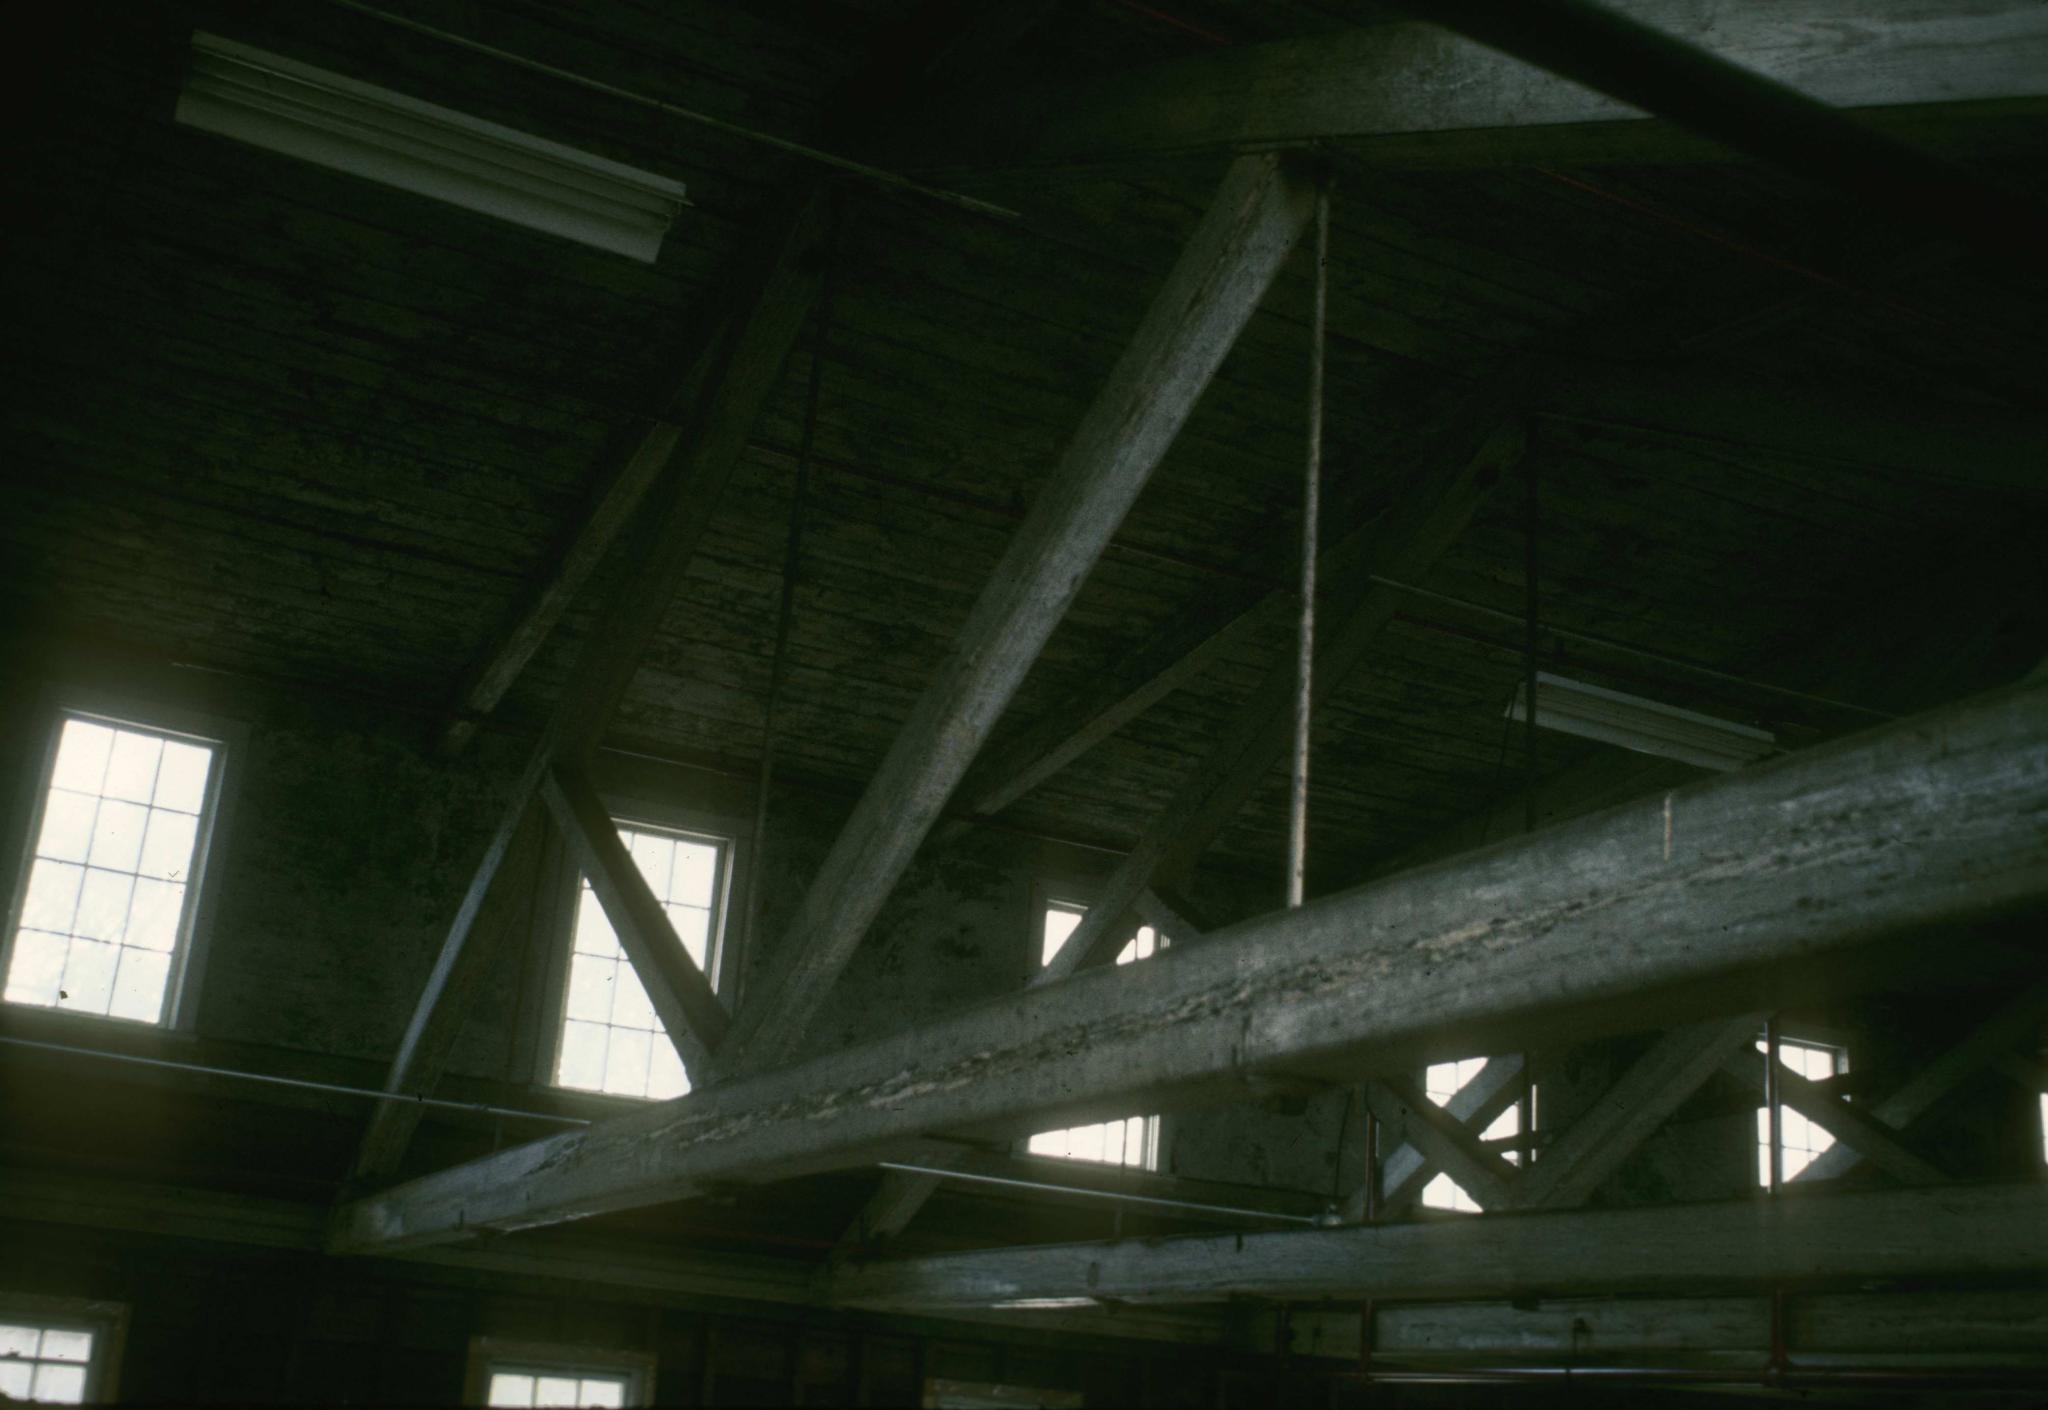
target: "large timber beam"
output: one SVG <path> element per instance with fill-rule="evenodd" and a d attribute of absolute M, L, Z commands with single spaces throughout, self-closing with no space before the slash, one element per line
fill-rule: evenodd
<path fill-rule="evenodd" d="M 2048 231 L 2048 219 L 2034 202 L 1982 179 L 1965 168 L 1883 135 L 1822 99 L 1665 29 L 1670 12 L 1649 9 L 1631 14 L 1598 0 L 1406 0 L 1416 16 L 1619 101 L 1639 106 L 1685 129 L 1856 200 L 1868 214 L 1914 229 L 1958 237 L 1975 247 L 2031 266 Z M 2037 6 L 2032 17 L 2040 42 L 2048 40 Z M 2006 48 L 1983 43 L 1985 55 Z"/>
<path fill-rule="evenodd" d="M 1474 394 L 1466 414 L 1454 423 L 1463 442 L 1427 471 L 1384 519 L 1346 545 L 1320 613 L 1330 627 L 1320 628 L 1312 685 L 1316 704 L 1326 701 L 1365 658 L 1399 606 L 1397 593 L 1372 581 L 1375 574 L 1414 581 L 1423 575 L 1458 537 L 1500 480 L 1519 461 L 1527 442 L 1519 422 L 1500 417 L 1501 389 L 1490 384 Z M 1267 776 L 1292 743 L 1296 666 L 1291 657 L 1271 669 L 1257 691 L 1235 714 L 1227 732 L 1147 825 L 1129 852 L 1099 889 L 1087 914 L 1062 948 L 1033 978 L 1033 985 L 1047 985 L 1112 958 L 1126 936 L 1123 919 L 1158 872 L 1192 864 Z"/>
<path fill-rule="evenodd" d="M 2003 916 L 2048 901 L 2048 685 L 2021 685 L 1220 931 L 1208 942 L 976 1006 L 930 1025 L 779 1070 L 746 1076 L 360 1198 L 337 1212 L 337 1250 L 387 1250 L 673 1200 L 717 1186 L 861 1164 L 903 1140 L 937 1132 L 1016 1131 L 1124 1112 L 1135 1098 L 1162 1107 L 1241 1096 L 1247 1079 L 1271 1074 L 1347 1081 L 1406 1066 L 1428 1042 L 1453 1034 L 1467 1050 L 1499 1052 L 1752 1007 L 1777 976 L 1930 926 Z M 1880 966 L 1858 962 L 1831 973 L 1835 987 L 1879 980 Z"/>
<path fill-rule="evenodd" d="M 993 168 L 1118 163 L 1221 150 L 1239 151 L 1337 141 L 1382 164 L 1419 166 L 1532 161 L 1571 165 L 1607 160 L 1651 163 L 1719 155 L 1719 150 L 1646 118 L 1643 109 L 1539 70 L 1418 20 L 1240 47 L 1141 68 L 981 95 L 940 123 L 914 113 L 889 129 L 894 156 L 936 167 Z M 2031 0 L 1980 0 L 1967 6 L 1924 0 L 1626 0 L 1622 12 L 1835 107 L 1865 110 L 1860 116 L 1893 131 L 1911 131 L 1915 110 L 1969 103 L 2011 104 L 2048 98 L 2048 15 Z"/>
<path fill-rule="evenodd" d="M 1415 1300 L 1705 1291 L 1791 1282 L 1835 1282 L 1944 1275 L 2037 1275 L 2048 1262 L 2048 1188 L 2033 1183 L 1854 1193 L 1619 1210 L 1505 1215 L 1382 1226 L 1009 1249 L 846 1264 L 832 1276 L 831 1297 L 840 1304 L 894 1310 L 1006 1306 L 1067 1297 L 1119 1302 L 1193 1303 L 1234 1298 Z"/>
<path fill-rule="evenodd" d="M 999 563 L 945 664 L 917 702 L 804 898 L 779 948 L 778 967 L 739 1014 L 721 1068 L 771 1065 L 794 1047 L 1119 524 L 1165 453 L 1298 238 L 1312 212 L 1313 189 L 1276 157 L 1252 157 L 1235 164 Z"/>

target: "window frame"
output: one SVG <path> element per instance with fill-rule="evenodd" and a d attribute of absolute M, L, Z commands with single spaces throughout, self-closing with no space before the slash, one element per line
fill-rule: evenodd
<path fill-rule="evenodd" d="M 745 833 L 730 816 L 673 803 L 607 791 L 601 796 L 612 824 L 671 834 L 688 840 L 718 844 L 724 854 L 707 938 L 708 978 L 714 993 L 731 1009 L 736 1008 L 735 986 L 741 973 L 740 936 L 732 929 L 732 907 L 744 897 Z M 547 953 L 547 996 L 544 1041 L 536 1045 L 535 1085 L 566 1099 L 645 1105 L 656 1099 L 562 1085 L 556 1080 L 566 1029 L 569 977 L 584 874 L 570 848 L 560 846 L 555 900 L 541 919 Z"/>
<path fill-rule="evenodd" d="M 540 1342 L 480 1335 L 470 1338 L 465 1375 L 463 1405 L 487 1406 L 491 1376 L 501 1370 L 517 1373 L 529 1370 L 581 1374 L 623 1375 L 628 1379 L 623 1404 L 629 1407 L 652 1405 L 656 1388 L 657 1356 L 651 1353 L 566 1343 Z"/>
<path fill-rule="evenodd" d="M 1432 1215 L 1459 1216 L 1490 1212 L 1447 1172 L 1439 1169 L 1413 1198 L 1415 1207 Z M 1506 1134 L 1526 1137 L 1537 1128 L 1536 1116 L 1539 1099 L 1539 1084 L 1526 1080 L 1524 1097 L 1519 1097 L 1490 1122 L 1487 1131 L 1513 1115 L 1517 1130 Z M 1462 1058 L 1444 1059 L 1428 1063 L 1416 1074 L 1416 1087 L 1426 1100 L 1436 1102 L 1429 1092 L 1429 1073 L 1431 1068 L 1476 1062 L 1481 1065 L 1464 1082 L 1460 1082 L 1438 1106 L 1444 1108 L 1484 1070 L 1485 1063 L 1503 1054 L 1481 1054 Z M 1429 1192 L 1440 1180 L 1446 1182 L 1454 1192 L 1454 1203 L 1446 1205 L 1430 1202 Z M 1502 1158 L 1519 1168 L 1522 1164 L 1521 1149 L 1501 1150 Z M 1464 1209 L 1455 1202 L 1458 1196 L 1472 1203 L 1473 1209 Z M 1538 1153 L 1533 1143 L 1525 1146 L 1532 1163 Z M 1483 1130 L 1476 1134 L 1481 1141 L 1490 1139 Z M 1523 1059 L 1526 1073 L 1529 1057 L 1525 1052 Z"/>
<path fill-rule="evenodd" d="M 140 1030 L 195 1032 L 198 1003 L 217 909 L 219 887 L 213 883 L 229 828 L 249 730 L 244 723 L 206 711 L 115 691 L 46 687 L 32 707 L 41 737 L 31 766 L 23 770 L 12 817 L 19 830 L 0 940 L 0 984 L 9 970 L 65 723 L 71 718 L 207 745 L 215 754 L 195 833 L 187 899 L 165 984 L 164 998 L 156 1021 L 30 1004 L 9 1004 L 10 1012 L 51 1015 L 56 1022 L 113 1023 Z"/>
<path fill-rule="evenodd" d="M 1798 1034 L 1779 1032 L 1780 1060 L 1787 1046 L 1832 1053 L 1833 1059 L 1831 1078 L 1847 1076 L 1853 1069 L 1851 1046 L 1845 1034 L 1803 1027 Z M 1769 1075 L 1766 1067 L 1766 1085 L 1754 1109 L 1758 1120 L 1752 1123 L 1751 1154 L 1757 1164 L 1752 1189 L 1763 1194 L 1777 1193 L 1794 1182 L 1801 1171 L 1787 1171 L 1782 1185 L 1774 1189 L 1768 1175 L 1770 1138 L 1768 1131 L 1757 1128 L 1769 1122 Z M 1783 1103 L 1785 1110 L 1828 1136 L 1831 1146 L 1813 1154 L 1815 1160 L 1841 1139 L 1820 1123 L 1795 1111 L 1788 1103 Z M 1771 1061 L 1767 1031 L 1758 1031 L 1753 1049 L 1766 1065 Z M 1787 1070 L 1797 1073 L 1788 1063 Z"/>
<path fill-rule="evenodd" d="M 0 1321 L 16 1320 L 43 1328 L 89 1331 L 94 1337 L 94 1350 L 87 1363 L 82 1404 L 109 1403 L 117 1398 L 129 1313 L 128 1305 L 114 1301 L 11 1292 L 0 1292 Z M 45 1404 L 58 1402 L 25 1401 L 21 1404 Z"/>
<path fill-rule="evenodd" d="M 1095 886 L 1056 874 L 1034 876 L 1024 939 L 1022 984 L 1027 987 L 1043 967 L 1042 952 L 1045 914 L 1057 907 L 1092 909 Z M 1054 1128 L 1017 1137 L 1014 1148 L 1016 1154 L 1029 1159 L 1067 1161 L 1088 1166 L 1153 1173 L 1169 1169 L 1169 1139 L 1171 1127 L 1165 1112 L 1139 1112 L 1123 1117 L 1108 1118 L 1103 1122 L 1080 1122 L 1076 1126 L 1106 1124 L 1106 1120 L 1129 1120 L 1133 1116 L 1146 1118 L 1151 1161 L 1147 1164 L 1112 1162 L 1081 1156 L 1062 1156 L 1032 1151 L 1029 1144 L 1034 1137 L 1076 1128 Z M 1171 944 L 1170 937 L 1156 929 L 1154 959 Z"/>

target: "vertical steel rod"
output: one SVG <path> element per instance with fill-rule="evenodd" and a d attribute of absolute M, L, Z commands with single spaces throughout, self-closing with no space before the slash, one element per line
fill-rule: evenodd
<path fill-rule="evenodd" d="M 1783 1186 L 1782 1096 L 1780 1079 L 1781 1043 L 1778 1017 L 1774 1014 L 1766 1020 L 1766 1104 L 1768 1112 L 1768 1188 L 1775 1195 Z"/>
<path fill-rule="evenodd" d="M 1524 814 L 1525 831 L 1533 832 L 1537 824 L 1537 662 L 1539 615 L 1538 570 L 1539 566 L 1540 512 L 1537 472 L 1533 458 L 1525 462 L 1525 633 L 1524 696 L 1525 703 Z"/>
<path fill-rule="evenodd" d="M 1328 269 L 1329 189 L 1326 177 L 1318 188 L 1315 216 L 1315 264 L 1310 338 L 1309 397 L 1301 547 L 1300 617 L 1297 650 L 1298 671 L 1291 785 L 1287 906 L 1295 909 L 1304 903 L 1305 887 L 1309 758 L 1312 715 L 1314 628 L 1319 527 L 1320 471 L 1322 448 Z"/>
<path fill-rule="evenodd" d="M 799 445 L 780 589 L 777 624 L 763 714 L 762 737 L 751 842 L 754 853 L 746 870 L 743 953 L 750 950 L 758 937 L 760 909 L 760 883 L 765 857 L 765 837 L 777 742 L 776 712 L 785 670 L 802 539 L 802 523 L 807 495 L 832 297 L 834 261 L 827 264 L 821 286 L 813 333 L 811 363 L 807 385 L 805 417 Z M 735 972 L 728 987 L 737 1000 L 740 974 Z M 836 230 L 831 243 L 836 247 Z"/>

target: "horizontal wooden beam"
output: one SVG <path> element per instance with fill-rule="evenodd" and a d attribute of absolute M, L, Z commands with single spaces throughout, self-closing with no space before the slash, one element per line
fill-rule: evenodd
<path fill-rule="evenodd" d="M 1221 930 L 1210 941 L 975 1006 L 932 1024 L 777 1071 L 747 1076 L 358 1199 L 337 1212 L 335 1248 L 379 1251 L 673 1200 L 724 1182 L 765 1180 L 864 1163 L 900 1141 L 935 1132 L 1021 1129 L 1125 1112 L 1134 1098 L 1167 1106 L 1243 1095 L 1245 1079 L 1271 1075 L 1348 1081 L 1399 1068 L 1452 1040 L 1465 1051 L 1506 1051 L 1749 1006 L 1773 974 L 1930 926 L 2004 916 L 2048 899 L 2048 686 L 2017 686 L 1482 851 Z M 1881 978 L 1879 966 L 1857 962 L 1830 974 L 1838 990 Z"/>
<path fill-rule="evenodd" d="M 1374 1352 L 1439 1357 L 1569 1356 L 1580 1366 L 1614 1354 L 1768 1350 L 1769 1298 L 1544 1299 L 1539 1303 L 1439 1302 L 1380 1308 L 1375 1319 Z M 117 1180 L 0 1170 L 0 1208 L 11 1227 L 116 1231 L 308 1253 L 320 1249 L 327 1210 L 323 1205 Z M 2048 1343 L 2048 1290 L 2007 1288 L 1807 1293 L 1787 1301 L 1788 1339 L 1798 1353 L 1969 1354 L 2035 1352 Z M 424 1250 L 409 1265 L 447 1266 L 531 1279 L 575 1280 L 662 1297 L 729 1298 L 784 1305 L 814 1301 L 822 1294 L 807 1263 L 597 1240 L 564 1233 Z M 1226 1323 L 1215 1310 L 1197 1306 L 1181 1309 L 957 1310 L 958 1319 L 1160 1341 L 1213 1343 L 1226 1340 Z M 1295 1354 L 1356 1360 L 1360 1317 L 1298 1309 L 1288 1318 Z M 1231 1320 L 1234 1345 L 1274 1348 L 1280 1330 L 1269 1317 Z"/>
<path fill-rule="evenodd" d="M 1077 1298 L 1114 1302 L 1195 1303 L 1245 1297 L 1291 1300 L 1371 1298 L 1380 1301 L 1699 1291 L 1769 1285 L 1948 1275 L 2038 1275 L 2048 1264 L 2048 1186 L 2032 1183 L 1938 1189 L 1824 1194 L 1685 1206 L 1489 1216 L 1380 1226 L 1010 1249 L 850 1264 L 834 1273 L 828 1295 L 842 1305 L 905 1311 L 969 1306 L 992 1307 Z"/>
<path fill-rule="evenodd" d="M 892 159 L 934 168 L 1000 168 L 1128 163 L 1188 154 L 1340 142 L 1374 162 L 1398 166 L 1692 160 L 1724 156 L 1724 150 L 1648 119 L 1640 110 L 1418 20 L 1248 45 L 1145 67 L 950 98 L 943 122 L 916 110 L 888 128 Z M 1621 11 L 1838 108 L 1858 109 L 1890 131 L 1911 131 L 1916 108 L 1974 103 L 2012 104 L 2048 98 L 2048 19 L 2031 0 L 1980 0 L 1967 6 L 1924 0 L 1626 0 Z"/>
<path fill-rule="evenodd" d="M 1097 560 L 1173 441 L 1300 235 L 1313 206 L 1313 186 L 1276 158 L 1258 156 L 1234 164 L 999 562 L 937 676 L 920 696 L 803 898 L 778 948 L 778 965 L 740 1013 L 721 1064 L 726 1070 L 773 1064 L 789 1056 Z"/>

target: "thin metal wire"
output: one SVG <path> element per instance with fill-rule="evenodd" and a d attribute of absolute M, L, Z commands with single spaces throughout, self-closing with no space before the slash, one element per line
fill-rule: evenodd
<path fill-rule="evenodd" d="M 1288 908 L 1299 908 L 1305 899 L 1308 791 L 1313 705 L 1313 674 L 1322 444 L 1323 434 L 1329 226 L 1329 184 L 1326 176 L 1319 185 L 1316 201 L 1314 290 L 1310 332 L 1309 390 L 1301 542 L 1300 613 L 1297 646 L 1297 678 L 1291 782 L 1287 893 Z"/>
<path fill-rule="evenodd" d="M 941 1167 L 887 1161 L 878 1163 L 879 1168 L 949 1180 L 1081 1197 L 1139 1205 L 1313 1226 L 1322 1223 L 1316 1216 L 1298 1215 L 1208 1203 L 1093 1189 L 1049 1182 L 948 1169 Z"/>
<path fill-rule="evenodd" d="M 381 21 L 468 50 L 745 140 L 779 150 L 880 184 L 919 195 L 979 214 L 1010 220 L 1020 219 L 1020 212 L 989 201 L 929 185 L 865 163 L 612 84 L 367 4 L 362 0 L 328 0 L 331 4 Z"/>
<path fill-rule="evenodd" d="M 772 650 L 768 690 L 763 708 L 762 745 L 755 782 L 756 793 L 752 839 L 753 861 L 748 868 L 745 901 L 745 941 L 749 949 L 758 937 L 760 910 L 760 882 L 777 743 L 776 714 L 786 670 L 787 649 L 793 622 L 794 600 L 802 542 L 803 518 L 808 496 L 813 447 L 819 407 L 824 354 L 829 331 L 838 236 L 835 228 L 822 280 L 814 324 L 805 416 L 797 455 L 780 590 L 776 633 Z"/>
<path fill-rule="evenodd" d="M 1774 1195 L 1780 1192 L 1784 1183 L 1782 1125 L 1783 1108 L 1780 1064 L 1781 1060 L 1781 1035 L 1778 1017 L 1773 1013 L 1766 1021 L 1766 1102 L 1768 1109 L 1769 1143 L 1768 1160 L 1769 1192 Z"/>
<path fill-rule="evenodd" d="M 175 1060 L 148 1057 L 10 1036 L 0 1036 L 0 1044 L 99 1060 L 321 1092 L 383 1102 L 395 1102 L 495 1116 L 520 1118 L 582 1126 L 592 1125 L 589 1119 L 481 1103 L 465 1102 L 405 1093 L 394 1093 L 351 1085 L 243 1071 Z"/>

